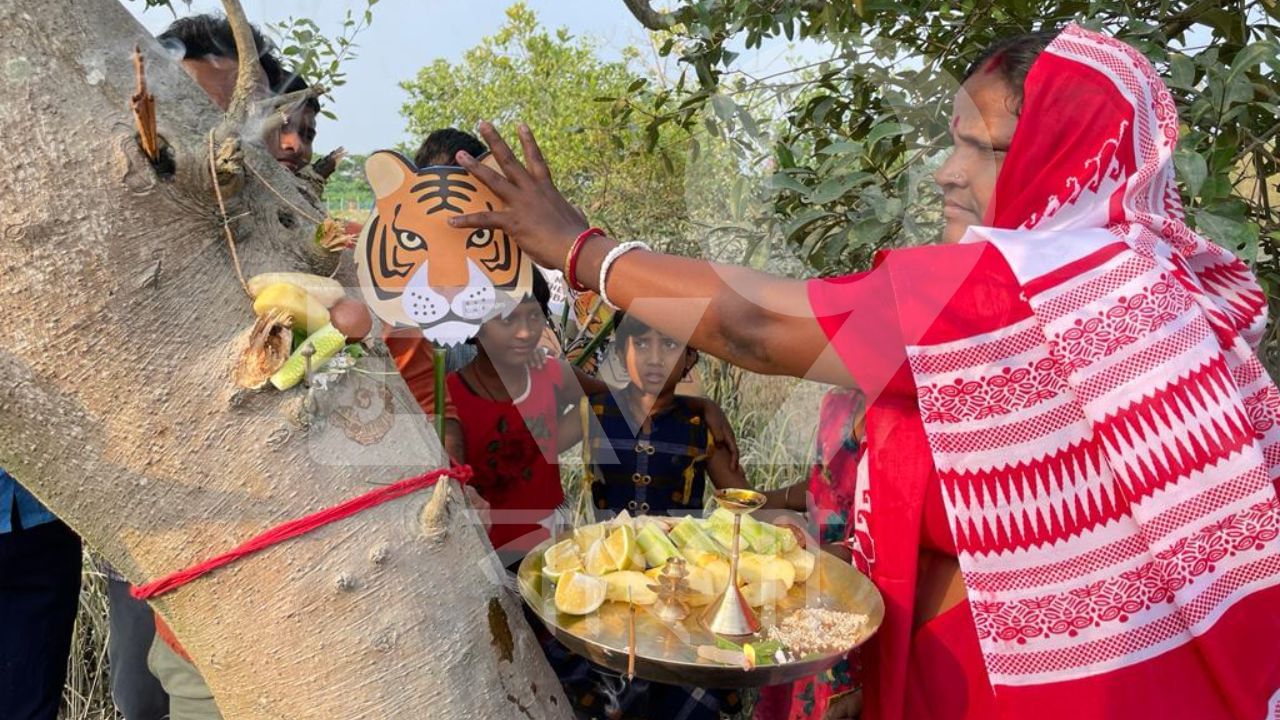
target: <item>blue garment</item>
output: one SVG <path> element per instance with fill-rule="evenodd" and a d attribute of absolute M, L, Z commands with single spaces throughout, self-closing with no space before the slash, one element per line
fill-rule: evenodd
<path fill-rule="evenodd" d="M 686 397 L 676 396 L 670 406 L 651 415 L 648 429 L 635 433 L 613 393 L 607 392 L 588 397 L 590 411 L 597 421 L 588 431 L 585 445 L 590 464 L 587 470 L 594 502 L 598 511 L 617 512 L 625 509 L 632 515 L 657 515 L 702 513 L 706 478 L 706 461 L 712 450 L 711 435 Z"/>
<path fill-rule="evenodd" d="M 0 468 L 0 533 L 7 533 L 13 530 L 12 521 L 15 509 L 22 528 L 30 528 L 50 522 L 56 519 L 55 515 L 45 507 L 32 495 L 17 483 L 15 479 Z"/>

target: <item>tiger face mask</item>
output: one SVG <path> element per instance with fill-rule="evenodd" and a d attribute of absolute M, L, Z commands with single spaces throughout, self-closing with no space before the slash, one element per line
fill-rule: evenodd
<path fill-rule="evenodd" d="M 510 312 L 532 290 L 532 261 L 500 230 L 453 228 L 446 222 L 450 217 L 503 207 L 496 196 L 461 167 L 433 166 L 419 169 L 398 153 L 378 150 L 366 160 L 366 174 L 375 196 L 374 209 L 356 246 L 357 270 L 364 299 L 380 319 L 391 326 L 419 328 L 426 339 L 438 345 L 456 345 L 476 335 L 482 322 Z M 497 169 L 491 155 L 481 161 Z"/>

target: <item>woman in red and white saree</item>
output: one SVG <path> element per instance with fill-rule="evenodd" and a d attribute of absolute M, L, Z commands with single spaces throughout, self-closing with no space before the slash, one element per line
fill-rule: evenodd
<path fill-rule="evenodd" d="M 503 228 L 542 264 L 569 261 L 575 277 L 666 333 L 688 324 L 647 297 L 684 298 L 703 315 L 689 344 L 752 369 L 857 384 L 868 396 L 865 449 L 858 470 L 852 549 L 887 601 L 885 624 L 863 653 L 865 718 L 1155 718 L 1276 720 L 1280 715 L 1280 394 L 1253 353 L 1265 321 L 1265 297 L 1245 264 L 1186 226 L 1170 162 L 1179 130 L 1170 96 L 1146 59 L 1125 44 L 1071 25 L 1036 58 L 1021 87 L 1020 113 L 975 97 L 967 111 L 957 99 L 956 150 L 938 177 L 947 197 L 949 244 L 886 252 L 868 273 L 831 280 L 791 281 L 737 268 L 621 248 L 607 238 L 573 239 L 585 226 L 554 188 L 530 132 L 521 130 L 527 170 L 489 125 L 481 127 L 507 178 L 459 158 L 508 204 L 510 211 L 466 217 L 457 224 Z M 919 582 L 951 562 L 962 580 L 941 589 Z M 990 186 L 963 159 L 985 152 L 994 159 Z M 1008 124 L 1007 148 L 973 138 L 973 118 L 996 138 Z"/>

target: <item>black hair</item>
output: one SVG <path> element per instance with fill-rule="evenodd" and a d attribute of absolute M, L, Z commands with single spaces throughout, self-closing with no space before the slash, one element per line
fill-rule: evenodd
<path fill-rule="evenodd" d="M 479 157 L 489 150 L 480 140 L 470 133 L 454 128 L 443 128 L 435 130 L 428 134 L 415 153 L 414 162 L 419 168 L 436 165 L 455 165 L 457 152 L 465 151 L 474 157 Z"/>
<path fill-rule="evenodd" d="M 295 73 L 291 73 L 281 87 L 272 89 L 278 94 L 283 94 L 297 91 L 306 90 L 311 85 L 299 75 Z M 303 105 L 313 112 L 318 114 L 322 108 L 318 98 L 313 96 L 308 98 Z"/>
<path fill-rule="evenodd" d="M 614 316 L 614 351 L 621 355 L 625 354 L 630 340 L 654 329 L 636 317 L 627 315 L 623 310 L 616 310 Z M 684 343 L 684 351 L 687 358 L 691 353 L 695 364 L 699 357 L 698 351 L 687 343 Z M 683 376 L 687 379 L 693 365 L 689 365 L 685 370 Z"/>
<path fill-rule="evenodd" d="M 532 268 L 533 276 L 531 286 L 531 294 L 534 300 L 538 303 L 544 314 L 550 319 L 550 312 L 549 305 L 551 297 L 550 288 L 548 283 L 541 271 L 536 268 Z"/>
<path fill-rule="evenodd" d="M 620 348 L 625 348 L 627 341 L 631 338 L 648 332 L 651 328 L 637 317 L 627 315 L 623 310 L 617 310 L 614 315 L 614 336 Z"/>
<path fill-rule="evenodd" d="M 1002 39 L 988 47 L 970 64 L 961 81 L 962 83 L 979 72 L 997 72 L 1012 90 L 1015 102 L 1012 112 L 1016 115 L 1020 113 L 1026 77 L 1035 61 L 1060 32 L 1053 30 L 1018 35 Z"/>
<path fill-rule="evenodd" d="M 632 338 L 653 330 L 653 328 L 638 318 L 627 314 L 621 310 L 617 310 L 614 315 L 614 337 L 618 342 L 617 346 L 621 349 L 625 348 L 626 342 Z M 687 350 L 694 350 L 688 343 L 684 343 Z"/>
<path fill-rule="evenodd" d="M 537 268 L 533 268 L 533 274 L 531 292 L 525 295 L 521 302 L 532 299 L 537 302 L 543 314 L 550 323 L 550 311 L 549 307 L 550 299 L 550 287 L 542 273 Z M 464 341 L 468 344 L 477 344 L 477 338 L 473 336 Z"/>
<path fill-rule="evenodd" d="M 184 60 L 196 60 L 211 57 L 238 58 L 233 31 L 226 17 L 213 14 L 200 14 L 177 19 L 156 38 L 168 49 L 182 49 Z M 250 26 L 261 64 L 267 79 L 268 86 L 277 92 L 285 78 L 281 63 L 274 53 L 274 44 L 262 35 L 255 26 Z"/>

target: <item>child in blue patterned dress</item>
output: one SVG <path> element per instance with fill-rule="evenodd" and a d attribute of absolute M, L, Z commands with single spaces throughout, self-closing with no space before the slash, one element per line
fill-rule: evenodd
<path fill-rule="evenodd" d="M 589 483 L 598 521 L 625 510 L 632 516 L 651 515 L 702 514 L 707 477 L 716 488 L 749 488 L 744 472 L 708 429 L 697 406 L 701 399 L 677 395 L 674 388 L 690 373 L 698 359 L 697 352 L 683 342 L 657 332 L 634 318 L 618 314 L 614 351 L 625 366 L 631 382 L 622 390 L 594 393 L 585 398 L 582 407 L 584 482 Z M 737 692 L 661 684 L 637 679 L 628 685 L 603 679 L 610 672 L 583 662 L 579 681 L 564 684 L 580 717 L 717 719 L 723 716 L 737 716 L 743 708 Z M 784 507 L 784 490 L 766 493 L 771 507 Z M 611 685 L 615 688 L 603 704 L 597 693 Z M 589 708 L 608 705 L 603 715 L 593 714 Z"/>
<path fill-rule="evenodd" d="M 632 316 L 619 317 L 613 346 L 631 381 L 623 390 L 591 394 L 586 400 L 592 418 L 584 440 L 585 470 L 598 520 L 625 510 L 634 515 L 702 514 L 707 476 L 716 488 L 749 488 L 743 469 L 722 452 L 688 397 L 675 394 L 676 386 L 691 372 L 698 359 L 697 352 L 680 341 L 651 329 Z"/>

